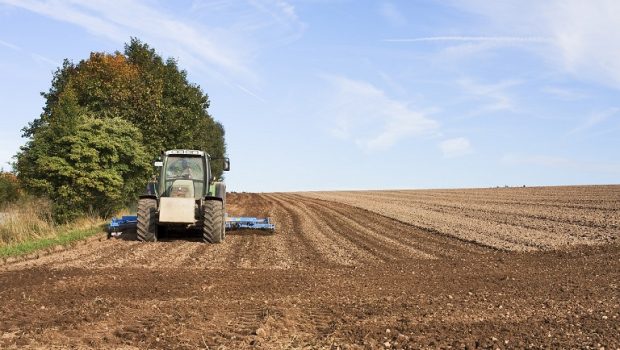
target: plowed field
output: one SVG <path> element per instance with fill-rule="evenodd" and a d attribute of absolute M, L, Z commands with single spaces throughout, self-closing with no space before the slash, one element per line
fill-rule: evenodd
<path fill-rule="evenodd" d="M 209 245 L 201 243 L 198 236 L 173 234 L 156 243 L 138 243 L 129 235 L 106 241 L 105 233 L 65 249 L 59 248 L 0 263 L 0 348 L 28 347 L 121 348 L 452 348 L 620 348 L 620 186 L 427 191 L 331 192 L 255 194 L 231 194 L 228 198 L 228 215 L 271 216 L 278 226 L 274 234 L 244 230 L 229 232 L 223 244 Z"/>

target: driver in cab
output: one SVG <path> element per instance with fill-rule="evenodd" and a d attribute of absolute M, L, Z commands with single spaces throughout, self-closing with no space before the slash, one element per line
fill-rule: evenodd
<path fill-rule="evenodd" d="M 192 179 L 193 177 L 193 172 L 187 159 L 182 159 L 181 162 L 181 171 L 179 175 L 182 178 L 188 179 Z"/>

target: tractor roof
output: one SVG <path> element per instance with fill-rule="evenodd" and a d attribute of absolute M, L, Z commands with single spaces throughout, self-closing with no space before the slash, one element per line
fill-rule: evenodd
<path fill-rule="evenodd" d="M 165 151 L 165 155 L 169 156 L 172 155 L 186 155 L 199 156 L 203 157 L 206 155 L 207 157 L 210 156 L 203 151 L 198 150 L 194 150 L 174 149 L 176 150 L 171 150 Z"/>

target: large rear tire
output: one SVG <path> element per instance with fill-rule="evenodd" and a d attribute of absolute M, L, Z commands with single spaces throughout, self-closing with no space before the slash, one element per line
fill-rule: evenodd
<path fill-rule="evenodd" d="M 223 220 L 223 201 L 212 199 L 214 200 L 205 200 L 203 204 L 203 240 L 207 243 L 220 243 L 223 238 L 224 225 Z"/>
<path fill-rule="evenodd" d="M 217 182 L 213 185 L 215 185 L 215 196 L 222 199 L 222 208 L 223 206 L 222 215 L 222 240 L 224 240 L 226 236 L 225 218 L 226 214 L 226 187 L 225 183 L 221 182 Z"/>
<path fill-rule="evenodd" d="M 137 227 L 137 239 L 140 241 L 153 242 L 157 242 L 157 200 L 150 198 L 144 198 L 139 200 L 137 214 L 138 218 Z"/>

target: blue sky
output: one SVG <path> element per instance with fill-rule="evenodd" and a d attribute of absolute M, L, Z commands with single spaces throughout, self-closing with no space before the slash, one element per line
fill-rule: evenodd
<path fill-rule="evenodd" d="M 620 176 L 620 30 L 620 1 L 348 1 L 344 0 L 168 1 L 75 1 L 0 0 L 0 162 L 4 168 L 23 143 L 20 129 L 40 114 L 43 102 L 39 92 L 48 90 L 53 70 L 66 58 L 79 62 L 93 51 L 119 51 L 132 35 L 148 43 L 164 57 L 176 57 L 191 81 L 200 85 L 211 97 L 210 113 L 225 126 L 232 171 L 226 175 L 229 189 L 242 191 L 481 187 L 511 185 L 552 185 L 618 183 Z"/>

